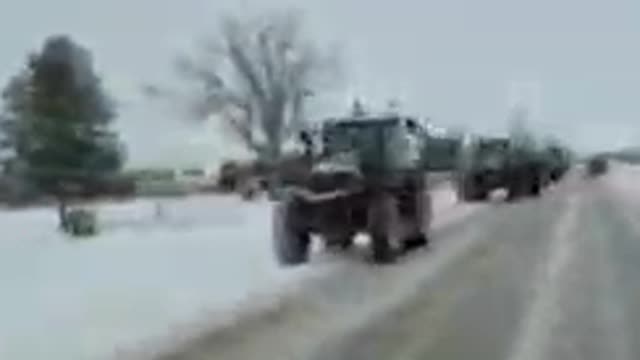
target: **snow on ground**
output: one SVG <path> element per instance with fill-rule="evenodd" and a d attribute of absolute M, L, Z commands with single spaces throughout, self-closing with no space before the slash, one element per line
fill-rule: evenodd
<path fill-rule="evenodd" d="M 91 239 L 71 239 L 56 231 L 57 222 L 55 209 L 36 209 L 0 213 L 0 227 L 5 232 L 0 238 L 0 283 L 3 287 L 0 297 L 0 359 L 72 359 L 77 360 L 110 358 L 118 348 L 130 348 L 167 335 L 183 324 L 192 323 L 208 312 L 214 312 L 223 322 L 237 305 L 247 301 L 255 302 L 260 294 L 273 292 L 307 276 L 322 273 L 322 265 L 285 270 L 277 266 L 273 258 L 269 236 L 270 208 L 266 201 L 243 202 L 236 197 L 195 196 L 188 198 L 155 200 L 143 199 L 128 203 L 99 205 L 99 221 L 104 227 L 102 233 Z M 445 191 L 438 191 L 434 197 L 434 205 L 438 208 L 450 207 L 456 201 Z"/>
<path fill-rule="evenodd" d="M 0 226 L 4 231 L 0 244 L 0 283 L 3 287 L 0 298 L 0 359 L 97 359 L 111 352 L 117 343 L 124 346 L 169 332 L 168 325 L 198 317 L 203 311 L 227 306 L 247 298 L 251 292 L 262 287 L 274 286 L 299 275 L 305 271 L 282 270 L 273 262 L 268 235 L 268 208 L 265 203 L 243 203 L 236 198 L 196 197 L 182 200 L 162 200 L 165 209 L 164 220 L 157 218 L 154 202 L 145 199 L 124 205 L 109 205 L 100 213 L 106 229 L 99 237 L 87 240 L 70 239 L 55 231 L 56 217 L 53 208 L 1 213 Z"/>
<path fill-rule="evenodd" d="M 599 182 L 604 185 L 613 190 L 617 197 L 616 199 L 626 204 L 633 204 L 640 201 L 640 187 L 637 186 L 637 180 L 640 175 L 640 165 L 635 165 L 614 161 L 610 161 L 609 171 L 605 174 L 597 178 L 590 179 L 590 182 Z"/>

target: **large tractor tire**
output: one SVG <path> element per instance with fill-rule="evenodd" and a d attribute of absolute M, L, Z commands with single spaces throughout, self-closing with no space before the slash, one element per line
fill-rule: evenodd
<path fill-rule="evenodd" d="M 532 184 L 531 183 L 529 195 L 534 197 L 538 197 L 541 195 L 542 189 L 542 185 L 540 184 L 540 180 L 533 179 Z"/>
<path fill-rule="evenodd" d="M 480 189 L 477 189 L 475 194 L 474 195 L 473 200 L 478 201 L 486 201 L 489 197 L 489 192 L 488 190 L 483 188 L 478 188 Z"/>
<path fill-rule="evenodd" d="M 395 233 L 395 227 L 399 220 L 400 215 L 394 200 L 390 195 L 378 195 L 371 203 L 368 212 L 368 230 L 371 240 L 371 244 L 372 258 L 374 263 L 381 264 L 392 263 L 396 257 L 396 250 L 392 245 Z"/>
<path fill-rule="evenodd" d="M 550 181 L 548 173 L 544 170 L 539 168 L 534 167 L 530 169 L 528 178 L 529 180 L 529 191 L 528 195 L 535 197 L 539 197 L 542 193 L 543 189 L 547 187 Z"/>
<path fill-rule="evenodd" d="M 470 181 L 465 177 L 460 180 L 459 179 L 458 187 L 457 196 L 458 194 L 458 199 L 461 201 L 467 202 L 472 200 L 474 191 L 473 183 Z"/>
<path fill-rule="evenodd" d="M 308 262 L 309 257 L 310 235 L 297 215 L 295 209 L 295 203 L 291 200 L 287 200 L 278 203 L 274 206 L 272 218 L 272 236 L 274 252 L 277 260 L 282 266 L 293 266 L 302 264 Z"/>
<path fill-rule="evenodd" d="M 515 169 L 511 171 L 507 185 L 507 201 L 515 201 L 527 193 L 527 189 L 529 188 L 529 180 L 527 174 L 521 169 Z"/>
<path fill-rule="evenodd" d="M 469 202 L 483 200 L 487 198 L 487 192 L 479 188 L 479 184 L 475 181 L 473 177 L 469 176 L 464 176 L 460 181 L 458 187 L 458 193 L 457 193 L 459 201 Z"/>
<path fill-rule="evenodd" d="M 529 176 L 528 179 L 528 191 L 527 195 L 535 197 L 539 197 L 541 194 L 543 186 L 544 181 L 541 174 L 537 174 L 533 171 L 531 171 Z"/>
<path fill-rule="evenodd" d="M 428 246 L 430 241 L 430 231 L 433 214 L 432 201 L 431 195 L 426 189 L 416 194 L 416 212 L 413 225 L 415 228 L 415 234 L 404 240 L 403 245 L 403 251 L 409 251 L 421 247 Z"/>

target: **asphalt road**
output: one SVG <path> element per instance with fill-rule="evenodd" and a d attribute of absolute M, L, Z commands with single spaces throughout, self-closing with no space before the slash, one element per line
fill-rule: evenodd
<path fill-rule="evenodd" d="M 336 261 L 333 271 L 327 276 L 309 281 L 301 288 L 282 298 L 278 306 L 246 315 L 236 324 L 210 331 L 195 339 L 171 346 L 172 350 L 150 356 L 155 359 L 309 359 L 313 360 L 448 359 L 526 360 L 533 359 L 640 359 L 640 190 L 633 194 L 633 185 L 640 180 L 640 172 L 617 168 L 612 175 L 590 181 L 574 176 L 555 188 L 549 189 L 542 197 L 509 204 L 497 201 L 483 206 L 458 205 L 457 216 L 436 225 L 433 247 L 408 256 L 392 266 L 376 267 L 346 256 Z"/>

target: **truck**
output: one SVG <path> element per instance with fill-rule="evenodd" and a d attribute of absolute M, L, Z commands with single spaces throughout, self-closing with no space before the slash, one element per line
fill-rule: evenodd
<path fill-rule="evenodd" d="M 290 177 L 273 207 L 272 221 L 272 235 L 275 257 L 282 266 L 294 266 L 309 262 L 311 235 L 318 235 L 326 247 L 345 251 L 353 245 L 354 236 L 359 233 L 367 233 L 371 239 L 369 249 L 370 259 L 377 264 L 391 263 L 405 252 L 428 245 L 430 236 L 429 232 L 432 216 L 432 205 L 427 178 L 425 152 L 425 130 L 415 118 L 398 114 L 351 114 L 347 116 L 326 119 L 314 134 L 304 131 L 300 132 L 300 140 L 305 145 L 306 171 L 299 171 L 295 182 Z"/>

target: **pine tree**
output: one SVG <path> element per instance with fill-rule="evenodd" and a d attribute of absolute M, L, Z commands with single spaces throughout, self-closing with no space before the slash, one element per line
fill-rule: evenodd
<path fill-rule="evenodd" d="M 123 152 L 116 133 L 108 129 L 116 114 L 114 105 L 102 87 L 100 78 L 94 73 L 91 55 L 87 50 L 76 44 L 68 36 L 52 36 L 45 41 L 42 51 L 29 56 L 27 66 L 9 82 L 3 93 L 4 105 L 4 116 L 2 120 L 2 131 L 5 136 L 3 143 L 14 155 L 7 169 L 31 182 L 44 192 L 62 196 L 70 186 L 85 189 L 101 179 L 119 170 L 123 160 Z"/>

